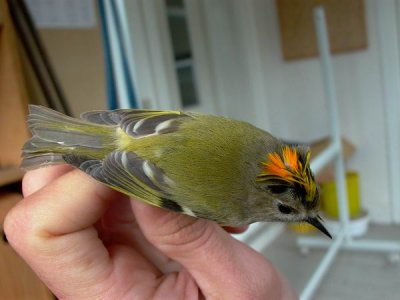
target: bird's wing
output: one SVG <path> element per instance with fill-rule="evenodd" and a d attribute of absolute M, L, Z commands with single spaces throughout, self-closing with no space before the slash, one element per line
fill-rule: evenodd
<path fill-rule="evenodd" d="M 180 123 L 185 119 L 192 118 L 191 115 L 178 111 L 165 111 L 145 110 L 119 109 L 121 110 L 107 111 L 94 111 L 85 113 L 81 115 L 82 119 L 92 123 L 107 125 L 114 125 L 118 126 L 127 134 L 135 138 L 139 138 L 151 135 L 168 133 L 176 131 Z"/>
<path fill-rule="evenodd" d="M 104 183 L 112 188 L 130 196 L 137 198 L 149 204 L 179 212 L 183 212 L 183 208 L 175 201 L 170 198 L 172 198 L 168 191 L 174 183 L 162 170 L 147 160 L 143 159 L 134 153 L 126 151 L 113 151 L 103 160 L 90 160 L 73 155 L 67 155 L 63 158 L 69 163 L 76 166 L 94 178 Z"/>

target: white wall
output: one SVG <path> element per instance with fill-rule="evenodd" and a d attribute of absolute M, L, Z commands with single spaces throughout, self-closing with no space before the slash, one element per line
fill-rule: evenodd
<path fill-rule="evenodd" d="M 236 118 L 247 120 L 268 130 L 275 135 L 288 140 L 310 142 L 329 134 L 326 108 L 319 61 L 315 58 L 287 62 L 282 59 L 277 13 L 274 0 L 252 0 L 247 2 L 252 4 L 250 15 L 245 13 L 246 6 L 240 0 L 226 1 L 203 0 L 209 41 L 212 55 L 211 65 L 214 70 L 218 97 L 223 113 Z M 382 45 L 380 45 L 377 8 L 378 2 L 373 0 L 366 0 L 366 13 L 368 37 L 368 49 L 336 55 L 333 60 L 340 110 L 343 135 L 357 147 L 357 152 L 348 163 L 348 168 L 360 172 L 361 198 L 363 206 L 369 210 L 374 221 L 384 223 L 392 221 L 391 209 L 392 205 L 390 189 L 387 132 L 385 116 L 385 96 L 382 73 Z M 249 46 L 248 32 L 241 27 L 254 25 L 258 41 Z M 261 64 L 262 76 L 251 77 L 255 64 L 253 60 Z M 253 91 L 256 86 L 263 86 L 265 99 L 259 99 Z M 254 47 L 258 48 L 259 57 L 252 55 Z M 255 85 L 253 80 L 258 80 L 259 84 Z"/>
<path fill-rule="evenodd" d="M 246 120 L 254 120 L 256 108 L 251 100 L 252 94 L 251 86 L 249 82 L 249 70 L 246 66 L 246 57 L 243 49 L 242 38 L 239 33 L 240 31 L 240 16 L 235 15 L 234 1 L 230 0 L 203 0 L 203 5 L 205 12 L 204 16 L 205 20 L 207 35 L 207 42 L 209 45 L 211 62 L 206 62 L 210 64 L 214 74 L 217 101 L 220 113 L 234 118 Z"/>

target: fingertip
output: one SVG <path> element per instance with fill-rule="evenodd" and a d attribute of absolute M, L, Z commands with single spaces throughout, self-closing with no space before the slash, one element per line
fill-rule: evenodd
<path fill-rule="evenodd" d="M 51 182 L 74 169 L 72 166 L 65 164 L 66 165 L 61 165 L 45 167 L 29 171 L 25 174 L 22 183 L 22 188 L 24 196 L 26 197 L 34 193 L 50 183 Z"/>
<path fill-rule="evenodd" d="M 227 226 L 223 226 L 223 229 L 228 232 L 232 234 L 240 234 L 245 232 L 249 227 L 248 225 L 244 226 L 236 227 Z"/>

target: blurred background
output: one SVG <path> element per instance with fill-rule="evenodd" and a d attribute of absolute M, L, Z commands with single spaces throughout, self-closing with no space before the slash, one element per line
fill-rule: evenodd
<path fill-rule="evenodd" d="M 327 103 L 329 96 L 324 85 L 312 11 L 321 4 L 325 9 L 339 119 L 342 153 L 345 163 L 350 221 L 346 229 L 347 243 L 340 244 L 336 257 L 322 273 L 315 273 L 331 244 L 316 247 L 298 241 L 303 237 L 316 235 L 308 226 L 258 225 L 241 239 L 265 254 L 285 274 L 300 293 L 308 289 L 310 278 L 315 278 L 311 292 L 302 295 L 302 299 L 397 299 L 400 292 L 400 68 L 400 0 L 108 0 L 0 0 L 0 224 L 9 208 L 21 198 L 19 184 L 22 174 L 19 168 L 21 146 L 28 136 L 25 124 L 28 103 L 42 104 L 74 116 L 88 110 L 126 108 L 171 109 L 207 112 L 247 121 L 287 141 L 311 145 L 314 158 L 329 147 L 332 137 L 330 124 L 331 108 Z M 51 299 L 51 295 L 3 240 L 0 244 L 0 299 Z M 322 191 L 324 212 L 329 230 L 338 235 L 343 222 L 339 221 L 334 166 L 330 163 L 316 175 Z M 356 240 L 369 239 L 363 246 L 352 247 L 351 238 Z"/>

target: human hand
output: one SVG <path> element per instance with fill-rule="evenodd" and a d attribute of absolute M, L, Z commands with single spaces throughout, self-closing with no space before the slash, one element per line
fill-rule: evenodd
<path fill-rule="evenodd" d="M 80 171 L 63 165 L 28 172 L 23 181 L 24 198 L 6 217 L 4 228 L 9 242 L 59 299 L 286 299 L 296 299 L 295 292 L 269 261 L 246 245 L 234 239 L 216 223 L 171 212 L 133 200 L 102 185 Z"/>

